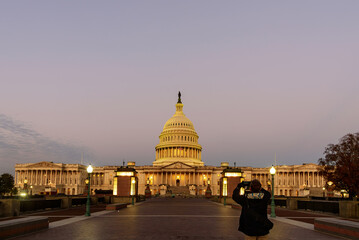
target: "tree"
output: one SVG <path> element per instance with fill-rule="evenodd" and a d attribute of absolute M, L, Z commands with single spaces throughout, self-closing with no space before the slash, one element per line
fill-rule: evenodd
<path fill-rule="evenodd" d="M 18 190 L 15 186 L 11 191 L 11 196 L 16 195 L 18 194 Z"/>
<path fill-rule="evenodd" d="M 4 194 L 12 192 L 12 191 L 14 187 L 14 179 L 12 175 L 7 173 L 5 173 L 0 176 L 0 195 L 4 195 Z"/>
<path fill-rule="evenodd" d="M 324 158 L 321 158 L 318 160 L 319 164 L 323 166 L 322 172 L 325 179 L 334 183 L 336 189 L 339 190 L 345 189 L 349 194 L 350 199 L 351 198 L 359 194 L 359 132 L 354 134 L 348 134 L 341 138 L 338 144 L 329 144 L 325 149 L 324 154 Z"/>

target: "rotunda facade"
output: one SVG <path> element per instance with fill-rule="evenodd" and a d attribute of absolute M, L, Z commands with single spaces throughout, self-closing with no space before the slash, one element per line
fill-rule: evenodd
<path fill-rule="evenodd" d="M 201 154 L 202 148 L 198 141 L 199 136 L 196 132 L 192 122 L 187 118 L 183 112 L 183 105 L 181 101 L 181 95 L 179 92 L 178 101 L 176 107 L 176 111 L 174 115 L 165 123 L 163 130 L 159 137 L 159 144 L 155 147 L 156 153 L 156 158 L 154 162 L 153 161 L 153 166 L 162 166 L 170 164 L 176 162 L 181 162 L 187 164 L 191 166 L 203 166 L 204 164 L 201 160 Z"/>

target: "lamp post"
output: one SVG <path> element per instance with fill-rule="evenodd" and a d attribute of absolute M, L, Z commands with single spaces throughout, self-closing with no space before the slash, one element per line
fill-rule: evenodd
<path fill-rule="evenodd" d="M 323 198 L 325 198 L 325 187 L 321 188 L 323 189 Z"/>
<path fill-rule="evenodd" d="M 272 166 L 270 170 L 270 173 L 272 177 L 272 184 L 271 189 L 272 187 L 271 191 L 272 189 L 271 204 L 271 217 L 274 218 L 276 217 L 275 213 L 275 209 L 274 194 L 274 176 L 276 171 L 274 167 Z"/>
<path fill-rule="evenodd" d="M 24 180 L 24 191 L 26 198 L 28 194 L 28 184 L 27 186 L 28 181 L 26 177 Z"/>
<path fill-rule="evenodd" d="M 87 169 L 88 175 L 88 193 L 87 197 L 86 210 L 85 216 L 91 216 L 90 209 L 90 182 L 91 174 L 93 171 L 93 169 L 91 165 L 89 165 Z"/>
<path fill-rule="evenodd" d="M 332 187 L 333 183 L 332 181 L 328 181 L 327 183 L 328 185 L 328 189 L 327 196 L 329 197 L 333 197 L 333 191 Z"/>
<path fill-rule="evenodd" d="M 207 183 L 207 188 L 205 192 L 205 197 L 209 199 L 212 195 L 211 186 L 210 185 L 211 181 L 210 183 L 210 178 L 208 178 Z"/>
<path fill-rule="evenodd" d="M 150 182 L 149 177 L 146 182 L 147 184 L 146 183 L 145 195 L 146 200 L 147 198 L 151 198 L 151 197 Z"/>

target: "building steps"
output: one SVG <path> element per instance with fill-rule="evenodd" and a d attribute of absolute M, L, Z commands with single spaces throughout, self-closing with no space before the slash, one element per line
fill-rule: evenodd
<path fill-rule="evenodd" d="M 171 186 L 167 189 L 173 194 L 180 195 L 190 195 L 190 192 L 188 186 Z"/>

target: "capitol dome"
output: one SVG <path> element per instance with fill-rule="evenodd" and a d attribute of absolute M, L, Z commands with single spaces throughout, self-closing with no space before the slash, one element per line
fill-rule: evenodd
<path fill-rule="evenodd" d="M 168 165 L 175 162 L 182 162 L 192 166 L 202 166 L 204 165 L 201 159 L 201 152 L 202 148 L 200 144 L 198 144 L 198 139 L 199 137 L 195 130 L 192 122 L 187 118 L 183 112 L 183 105 L 181 101 L 181 96 L 179 92 L 179 97 L 176 106 L 176 111 L 174 115 L 164 124 L 163 130 L 159 137 L 160 143 L 156 147 L 156 159 L 153 163 L 154 166 L 159 166 Z"/>

